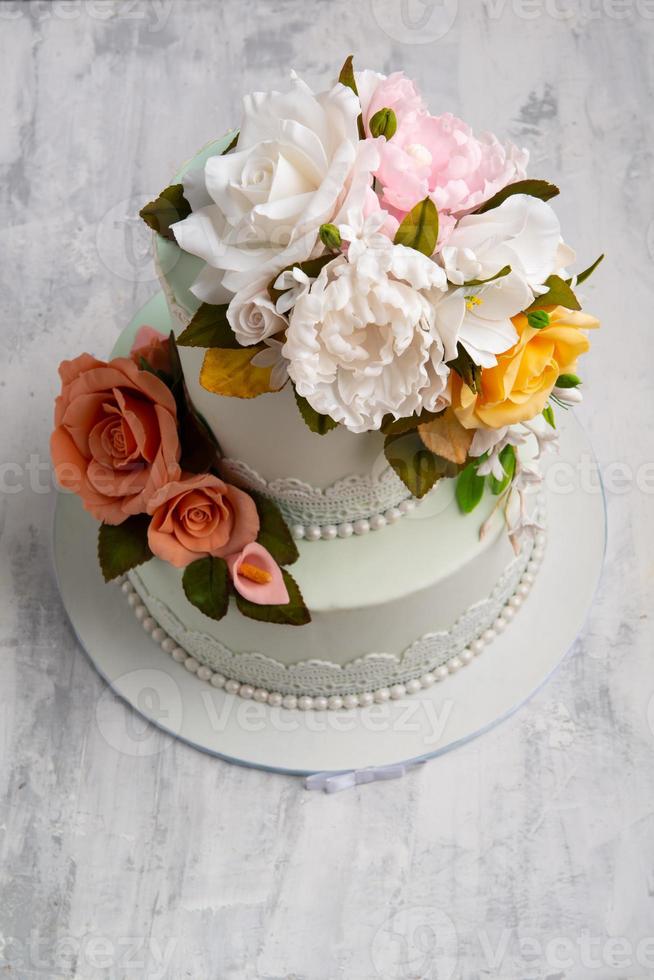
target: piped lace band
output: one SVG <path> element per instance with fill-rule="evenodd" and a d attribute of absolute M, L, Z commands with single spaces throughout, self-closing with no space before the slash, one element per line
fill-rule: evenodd
<path fill-rule="evenodd" d="M 230 693 L 281 707 L 319 710 L 361 707 L 405 696 L 431 686 L 470 663 L 506 628 L 529 594 L 544 554 L 545 533 L 539 532 L 505 570 L 490 596 L 468 608 L 450 630 L 424 634 L 401 655 L 373 652 L 343 665 L 314 659 L 289 666 L 259 652 L 234 653 L 213 636 L 186 628 L 162 601 L 148 592 L 136 570 L 121 585 L 138 620 L 162 649 L 200 678 Z"/>

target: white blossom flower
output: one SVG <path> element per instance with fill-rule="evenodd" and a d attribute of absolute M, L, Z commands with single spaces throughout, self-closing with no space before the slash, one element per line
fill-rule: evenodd
<path fill-rule="evenodd" d="M 447 382 L 449 371 L 444 361 L 444 348 L 437 329 L 430 295 L 447 287 L 443 269 L 418 251 L 392 244 L 387 238 L 384 247 L 356 249 L 351 256 L 340 256 L 323 268 L 319 277 L 293 308 L 283 353 L 289 362 L 289 374 L 299 394 L 307 399 L 314 409 L 342 423 L 355 433 L 378 429 L 385 414 L 402 419 L 422 410 L 437 411 L 449 405 Z"/>
<path fill-rule="evenodd" d="M 536 518 L 535 501 L 533 495 L 527 493 L 527 486 L 514 481 L 507 503 L 505 514 L 509 537 L 515 553 L 519 554 L 526 537 L 535 535 L 539 531 L 544 530 L 544 525 Z"/>
<path fill-rule="evenodd" d="M 350 262 L 354 261 L 368 249 L 387 249 L 389 244 L 389 237 L 381 231 L 388 219 L 388 213 L 381 209 L 373 211 L 364 217 L 362 212 L 354 213 L 350 212 L 347 216 L 347 221 L 342 223 L 337 226 L 343 241 L 348 243 L 348 257 Z"/>
<path fill-rule="evenodd" d="M 478 475 L 483 476 L 491 474 L 500 481 L 504 478 L 505 472 L 500 456 L 503 450 L 509 445 L 516 447 L 525 443 L 529 437 L 529 433 L 523 430 L 517 425 L 494 429 L 476 428 L 469 450 L 469 455 L 474 458 L 487 454 L 487 458 L 478 466 L 477 471 Z"/>
<path fill-rule="evenodd" d="M 523 429 L 529 432 L 534 438 L 536 442 L 536 451 L 535 458 L 539 459 L 545 454 L 558 451 L 559 439 L 557 432 L 546 422 L 544 418 L 540 415 L 531 420 L 523 421 L 520 425 Z"/>
<path fill-rule="evenodd" d="M 550 205 L 534 197 L 518 194 L 508 198 L 499 206 L 485 213 L 467 215 L 458 222 L 440 256 L 450 282 L 459 286 L 471 280 L 485 280 L 495 275 L 507 266 L 535 292 L 544 289 L 545 280 L 551 275 L 563 271 L 565 265 L 574 260 L 575 252 L 563 243 L 558 218 Z"/>
<path fill-rule="evenodd" d="M 270 386 L 272 390 L 278 391 L 285 385 L 289 378 L 288 371 L 288 363 L 282 352 L 284 342 L 271 337 L 267 337 L 264 342 L 266 346 L 252 358 L 251 364 L 256 367 L 263 368 L 272 368 L 270 382 Z"/>
<path fill-rule="evenodd" d="M 577 388 L 566 388 L 555 386 L 552 392 L 552 396 L 566 406 L 571 407 L 582 402 L 583 398 L 582 392 Z"/>
<path fill-rule="evenodd" d="M 438 314 L 449 360 L 454 356 L 451 345 L 460 342 L 477 365 L 490 368 L 497 363 L 497 355 L 509 349 L 518 339 L 511 318 L 528 307 L 536 295 L 546 291 L 545 280 L 552 274 L 563 271 L 564 264 L 574 258 L 574 252 L 562 243 L 558 219 L 549 204 L 527 195 L 513 195 L 498 207 L 482 214 L 463 216 L 452 232 L 439 257 L 450 282 L 462 288 L 450 292 L 440 301 Z M 510 272 L 495 279 L 507 266 Z"/>
<path fill-rule="evenodd" d="M 476 365 L 483 367 L 493 367 L 497 362 L 497 356 L 510 348 L 517 342 L 518 336 L 511 319 L 531 303 L 534 294 L 518 275 L 510 274 L 481 286 L 454 289 L 436 299 L 436 314 L 439 330 L 444 341 L 447 361 L 456 357 L 458 342 L 464 347 Z"/>
<path fill-rule="evenodd" d="M 277 312 L 281 315 L 286 314 L 290 311 L 297 301 L 310 287 L 313 280 L 300 267 L 296 266 L 282 272 L 274 282 L 275 289 L 284 291 L 275 304 Z"/>

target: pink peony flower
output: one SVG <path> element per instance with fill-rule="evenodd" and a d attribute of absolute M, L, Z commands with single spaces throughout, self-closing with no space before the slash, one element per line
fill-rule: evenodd
<path fill-rule="evenodd" d="M 267 550 L 258 543 L 250 543 L 239 554 L 228 558 L 227 563 L 236 590 L 246 599 L 260 605 L 285 605 L 291 600 L 280 568 Z"/>
<path fill-rule="evenodd" d="M 370 136 L 370 122 L 375 113 L 384 108 L 389 108 L 393 110 L 398 121 L 405 121 L 411 116 L 426 112 L 426 107 L 413 81 L 408 78 L 403 72 L 396 72 L 387 77 L 377 76 L 371 72 L 365 72 L 366 77 L 372 76 L 376 80 L 381 79 L 378 84 L 372 86 L 360 85 L 358 80 L 362 107 L 362 114 L 366 135 Z M 366 88 L 369 88 L 369 94 L 366 94 Z"/>
<path fill-rule="evenodd" d="M 397 130 L 390 141 L 380 140 L 380 165 L 376 172 L 381 207 L 399 221 L 421 200 L 429 195 L 439 209 L 440 223 L 439 246 L 444 244 L 459 217 L 473 210 L 508 184 L 525 177 L 528 152 L 510 143 L 503 144 L 492 134 L 486 133 L 477 138 L 468 125 L 450 113 L 434 116 L 428 113 L 414 84 L 401 73 L 395 73 L 374 86 L 368 84 L 368 90 L 362 99 L 364 122 L 367 128 L 374 113 L 384 107 L 393 108 L 397 119 Z"/>

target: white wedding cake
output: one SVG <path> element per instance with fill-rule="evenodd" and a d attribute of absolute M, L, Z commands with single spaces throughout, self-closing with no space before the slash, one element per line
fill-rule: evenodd
<path fill-rule="evenodd" d="M 439 682 L 475 659 L 511 621 L 528 595 L 545 547 L 545 506 L 538 461 L 555 438 L 554 406 L 565 408 L 580 398 L 576 364 L 597 321 L 581 313 L 573 289 L 591 270 L 574 279 L 564 271 L 575 255 L 562 241 L 557 218 L 547 201 L 558 189 L 526 176 L 527 152 L 474 133 L 455 116 L 432 116 L 406 76 L 353 71 L 349 58 L 335 86 L 317 97 L 295 77 L 288 93 L 256 93 L 245 100 L 240 130 L 208 145 L 141 214 L 155 232 L 156 262 L 168 308 L 155 331 L 141 325 L 129 357 L 101 363 L 87 355 L 63 365 L 52 453 L 62 482 L 80 493 L 88 510 L 101 520 L 100 559 L 106 579 L 119 577 L 131 608 L 158 644 L 199 678 L 233 694 L 288 708 L 341 710 L 402 697 Z M 85 470 L 76 488 L 60 474 L 71 461 Z"/>

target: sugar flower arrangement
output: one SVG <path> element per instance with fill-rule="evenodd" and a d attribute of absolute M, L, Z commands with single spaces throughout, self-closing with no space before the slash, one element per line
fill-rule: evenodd
<path fill-rule="evenodd" d="M 291 384 L 304 419 L 315 432 L 325 433 L 339 423 L 355 433 L 382 430 L 388 461 L 415 496 L 423 496 L 441 476 L 458 477 L 457 495 L 463 511 L 471 510 L 480 499 L 486 477 L 506 502 L 510 531 L 519 536 L 524 509 L 522 490 L 538 473 L 523 468 L 514 449 L 533 431 L 541 449 L 550 441 L 538 419 L 555 428 L 554 406 L 565 407 L 581 399 L 576 359 L 589 348 L 586 331 L 599 323 L 583 312 L 573 289 L 590 275 L 603 256 L 574 278 L 565 271 L 576 255 L 562 240 L 558 217 L 547 202 L 559 192 L 552 183 L 527 177 L 528 153 L 487 133 L 477 138 L 467 124 L 450 114 L 431 115 L 414 83 L 399 71 L 387 77 L 369 70 L 355 72 L 350 56 L 331 90 L 317 95 L 293 74 L 289 92 L 254 93 L 244 99 L 240 129 L 226 149 L 147 206 L 141 214 L 149 225 L 207 263 L 191 290 L 203 304 L 177 342 L 208 348 L 200 379 L 205 389 L 248 398 Z"/>
<path fill-rule="evenodd" d="M 581 399 L 576 360 L 590 348 L 586 331 L 599 323 L 582 311 L 574 290 L 593 272 L 603 256 L 576 276 L 566 271 L 576 257 L 562 239 L 558 218 L 548 202 L 559 191 L 552 183 L 527 176 L 528 153 L 489 134 L 476 136 L 467 124 L 448 113 L 431 115 L 414 83 L 401 72 L 386 76 L 367 70 L 355 72 L 349 56 L 334 87 L 317 95 L 294 74 L 288 92 L 255 93 L 245 98 L 240 126 L 225 151 L 165 190 L 140 213 L 150 227 L 206 263 L 192 290 L 201 305 L 177 340 L 149 341 L 133 357 L 104 364 L 87 355 L 63 364 L 52 449 L 61 482 L 80 493 L 88 509 L 102 522 L 99 557 L 108 578 L 154 554 L 184 569 L 184 588 L 190 600 L 216 619 L 224 615 L 231 594 L 246 616 L 296 624 L 309 620 L 299 589 L 286 569 L 298 553 L 275 505 L 221 480 L 219 450 L 186 398 L 176 345 L 207 348 L 199 382 L 217 395 L 250 398 L 291 385 L 302 417 L 313 432 L 325 434 L 340 424 L 355 433 L 381 431 L 388 462 L 415 497 L 423 497 L 441 477 L 455 478 L 460 510 L 473 511 L 487 484 L 503 508 L 514 545 L 534 529 L 525 491 L 540 479 L 538 456 L 555 438 L 555 407 L 565 408 Z M 536 437 L 537 458 L 526 464 L 516 447 Z M 67 481 L 61 472 L 69 463 L 77 475 Z"/>
<path fill-rule="evenodd" d="M 55 405 L 55 428 L 51 438 L 51 453 L 59 485 L 80 496 L 86 510 L 99 521 L 98 557 L 105 580 L 112 580 L 154 556 L 184 570 L 182 582 L 187 599 L 212 619 L 222 619 L 233 596 L 241 613 L 251 618 L 289 625 L 301 625 L 311 620 L 296 582 L 284 566 L 298 559 L 297 546 L 273 502 L 225 482 L 220 476 L 220 451 L 213 437 L 188 400 L 174 337 L 165 338 L 149 327 L 142 327 L 136 337 L 130 357 L 117 357 L 107 363 L 85 354 L 59 365 L 62 388 Z"/>

